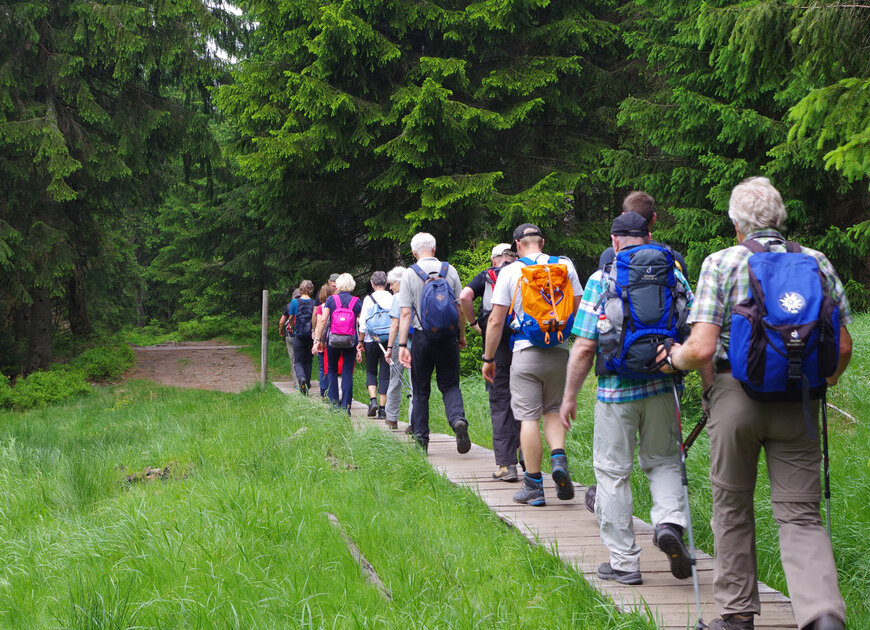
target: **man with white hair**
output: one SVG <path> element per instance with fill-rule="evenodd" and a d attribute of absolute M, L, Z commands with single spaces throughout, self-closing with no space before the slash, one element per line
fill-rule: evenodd
<path fill-rule="evenodd" d="M 840 593 L 831 543 L 820 518 L 820 448 L 817 424 L 819 401 L 810 401 L 810 426 L 804 419 L 804 403 L 761 401 L 750 398 L 741 382 L 734 378 L 746 365 L 730 365 L 728 345 L 740 336 L 733 325 L 736 306 L 750 295 L 750 258 L 755 255 L 752 248 L 759 246 L 770 252 L 791 251 L 780 231 L 787 215 L 781 196 L 768 179 L 754 176 L 734 188 L 728 205 L 739 245 L 713 253 L 704 261 L 689 319 L 693 324 L 691 335 L 683 345 L 674 344 L 669 354 L 661 347 L 659 356 L 677 370 L 697 369 L 713 361 L 715 372 L 703 395 L 709 402 L 710 476 L 712 484 L 713 511 L 712 526 L 715 541 L 714 596 L 721 617 L 710 623 L 710 630 L 752 630 L 755 616 L 761 612 L 756 568 L 754 494 L 760 450 L 765 448 L 773 514 L 778 526 L 781 558 L 798 628 L 818 630 L 843 630 L 846 608 Z M 818 251 L 800 246 L 800 253 L 815 259 L 823 290 L 840 309 L 839 358 L 826 385 L 834 386 L 850 360 L 852 343 L 846 326 L 852 319 L 842 284 L 828 259 Z"/>
<path fill-rule="evenodd" d="M 461 455 L 470 451 L 470 441 L 462 396 L 459 385 L 459 349 L 465 347 L 465 320 L 457 299 L 461 289 L 458 273 L 454 267 L 435 258 L 436 240 L 431 234 L 420 232 L 411 239 L 411 248 L 417 263 L 406 270 L 401 281 L 401 287 L 398 299 L 401 312 L 399 331 L 399 361 L 410 370 L 414 402 L 411 420 L 412 434 L 428 453 L 429 433 L 429 400 L 433 370 L 444 402 L 447 419 L 456 436 L 457 450 Z M 445 282 L 457 312 L 454 328 L 439 334 L 424 328 L 423 323 L 427 316 L 421 307 L 426 284 L 440 280 Z M 409 348 L 409 330 L 414 327 L 414 344 Z M 420 274 L 428 277 L 424 280 Z"/>
<path fill-rule="evenodd" d="M 510 344 L 511 329 L 505 325 L 500 342 L 494 356 L 496 368 L 495 375 L 492 383 L 486 382 L 486 388 L 488 393 L 493 433 L 493 448 L 497 471 L 492 475 L 493 479 L 508 482 L 515 482 L 519 479 L 517 471 L 520 425 L 514 417 L 511 407 L 510 380 L 510 370 L 512 354 Z M 501 269 L 515 261 L 517 257 L 510 244 L 500 243 L 493 247 L 491 254 L 491 267 L 479 273 L 461 292 L 460 301 L 465 315 L 469 322 L 474 322 L 472 328 L 483 336 L 483 345 L 486 346 L 486 328 L 492 308 L 492 298 L 496 281 Z M 481 298 L 481 306 L 477 317 L 474 316 L 473 303 L 476 298 Z"/>

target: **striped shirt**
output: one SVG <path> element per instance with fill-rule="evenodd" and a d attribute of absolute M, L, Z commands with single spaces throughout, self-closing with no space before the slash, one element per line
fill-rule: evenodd
<path fill-rule="evenodd" d="M 748 261 L 753 252 L 743 246 L 739 245 L 712 253 L 703 263 L 696 289 L 696 296 L 689 315 L 689 323 L 701 322 L 715 324 L 722 328 L 717 343 L 715 360 L 727 359 L 730 334 L 730 308 L 750 296 L 749 284 Z M 841 326 L 852 322 L 850 309 L 842 284 L 829 260 L 822 253 L 802 246 L 802 252 L 815 257 L 832 299 L 839 304 Z M 776 229 L 762 229 L 749 234 L 746 238 L 756 240 L 763 245 L 773 242 L 772 251 L 785 251 L 785 238 Z"/>
<path fill-rule="evenodd" d="M 606 403 L 621 403 L 639 400 L 658 395 L 671 392 L 673 380 L 671 376 L 664 375 L 660 377 L 648 379 L 629 379 L 616 374 L 599 375 L 596 396 L 599 401 Z M 599 305 L 600 299 L 604 291 L 603 272 L 599 269 L 592 274 L 587 282 L 577 313 L 572 331 L 577 336 L 597 341 L 599 335 L 597 327 L 599 316 L 603 311 L 603 305 Z M 688 283 L 680 271 L 675 269 L 676 278 L 686 287 L 689 304 L 691 306 L 693 296 Z M 599 355 L 595 360 L 601 360 Z"/>

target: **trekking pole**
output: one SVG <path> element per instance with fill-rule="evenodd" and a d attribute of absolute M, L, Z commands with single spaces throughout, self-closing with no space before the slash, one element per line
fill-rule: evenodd
<path fill-rule="evenodd" d="M 822 425 L 823 447 L 824 486 L 826 512 L 826 525 L 828 534 L 830 539 L 831 533 L 831 513 L 830 492 L 828 434 L 827 413 L 826 388 L 822 396 Z"/>
<path fill-rule="evenodd" d="M 695 426 L 682 444 L 682 448 L 687 454 L 689 449 L 694 443 L 705 427 L 708 421 L 709 417 L 706 411 L 702 411 L 702 417 Z"/>
<path fill-rule="evenodd" d="M 681 479 L 684 499 L 686 507 L 687 525 L 691 563 L 692 578 L 698 618 L 694 630 L 700 630 L 708 628 L 703 622 L 696 562 L 696 556 L 688 490 L 688 483 L 686 467 L 686 448 L 681 438 L 682 434 L 681 411 L 677 382 L 679 377 L 675 375 L 672 379 L 672 388 L 675 404 L 675 414 L 678 431 L 677 435 L 680 448 Z"/>

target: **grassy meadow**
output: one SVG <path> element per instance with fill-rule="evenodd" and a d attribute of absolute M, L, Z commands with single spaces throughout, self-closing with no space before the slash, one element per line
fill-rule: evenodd
<path fill-rule="evenodd" d="M 98 388 L 94 395 L 35 411 L 0 413 L 0 474 L 5 490 L 0 501 L 0 628 L 461 628 L 530 627 L 651 628 L 641 617 L 619 615 L 577 574 L 496 519 L 471 491 L 455 487 L 434 473 L 418 449 L 400 444 L 378 430 L 354 432 L 346 416 L 300 396 L 285 397 L 273 388 L 238 395 L 166 388 L 143 381 Z M 389 600 L 365 579 L 327 514 L 332 514 L 370 562 L 392 596 Z M 148 466 L 161 471 L 150 481 L 144 474 Z"/>

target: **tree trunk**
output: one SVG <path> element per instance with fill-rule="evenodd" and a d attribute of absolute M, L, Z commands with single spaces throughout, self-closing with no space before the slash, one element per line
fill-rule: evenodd
<path fill-rule="evenodd" d="M 84 287 L 82 270 L 78 260 L 76 259 L 73 272 L 68 280 L 67 285 L 68 318 L 71 332 L 77 336 L 87 336 L 93 334 L 93 329 L 89 321 L 87 310 L 87 304 Z"/>
<path fill-rule="evenodd" d="M 28 355 L 25 367 L 27 373 L 49 367 L 52 357 L 52 315 L 50 293 L 48 287 L 33 287 L 30 292 L 33 300 L 30 310 L 30 322 Z"/>

